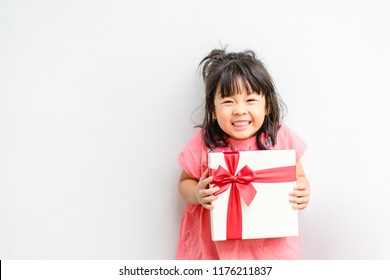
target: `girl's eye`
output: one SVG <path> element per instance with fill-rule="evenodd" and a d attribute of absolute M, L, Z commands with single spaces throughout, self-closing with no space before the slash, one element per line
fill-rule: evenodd
<path fill-rule="evenodd" d="M 252 103 L 257 101 L 257 99 L 248 99 L 247 101 L 248 103 Z"/>
<path fill-rule="evenodd" d="M 225 100 L 221 102 L 223 103 L 221 104 L 231 104 L 234 102 L 230 100 Z"/>

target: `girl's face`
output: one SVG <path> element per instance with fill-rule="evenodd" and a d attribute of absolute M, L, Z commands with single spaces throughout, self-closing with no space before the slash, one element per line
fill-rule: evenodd
<path fill-rule="evenodd" d="M 220 94 L 217 92 L 214 99 L 215 111 L 213 116 L 217 121 L 221 129 L 232 138 L 238 140 L 243 140 L 254 136 L 263 124 L 265 116 L 267 115 L 265 96 L 252 92 L 247 92 L 246 88 L 240 80 L 239 85 L 239 92 L 234 93 L 234 95 L 230 97 L 226 97 L 222 98 Z"/>

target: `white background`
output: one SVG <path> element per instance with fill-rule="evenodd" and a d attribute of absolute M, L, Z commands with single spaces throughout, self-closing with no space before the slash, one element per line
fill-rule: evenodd
<path fill-rule="evenodd" d="M 2 0 L 0 4 L 0 259 L 173 259 L 183 204 L 176 189 L 180 169 L 176 161 L 177 156 L 195 131 L 194 127 L 202 118 L 203 85 L 197 67 L 200 60 L 213 48 L 228 45 L 231 51 L 253 49 L 266 64 L 288 109 L 285 122 L 305 140 L 309 147 L 302 160 L 312 187 L 311 205 L 300 214 L 303 257 L 307 259 L 390 259 L 389 187 L 390 159 L 389 103 L 390 85 L 390 2 L 384 0 L 304 1 L 217 0 L 213 1 L 134 1 L 102 0 L 96 1 Z"/>

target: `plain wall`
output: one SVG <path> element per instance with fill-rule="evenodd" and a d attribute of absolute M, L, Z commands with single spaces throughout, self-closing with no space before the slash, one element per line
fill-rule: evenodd
<path fill-rule="evenodd" d="M 0 8 L 0 259 L 174 259 L 181 213 L 184 204 L 177 191 L 178 177 L 181 171 L 175 159 L 195 131 L 194 126 L 201 121 L 202 112 L 203 86 L 197 67 L 201 59 L 213 48 L 229 45 L 228 50 L 235 51 L 253 49 L 267 66 L 288 109 L 284 122 L 304 139 L 309 147 L 302 160 L 312 188 L 311 201 L 308 208 L 300 213 L 303 258 L 308 259 L 377 259 L 390 258 L 389 230 L 390 196 L 388 175 L 390 171 L 389 93 L 390 57 L 390 2 L 373 0 L 347 1 L 231 1 L 227 0 L 209 1 L 136 1 L 100 0 L 96 1 L 2 0 Z"/>

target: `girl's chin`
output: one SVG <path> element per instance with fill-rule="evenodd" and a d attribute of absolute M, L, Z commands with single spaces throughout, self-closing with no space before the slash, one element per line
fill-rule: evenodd
<path fill-rule="evenodd" d="M 235 140 L 246 140 L 251 138 L 256 135 L 254 134 L 234 134 L 229 137 Z"/>

